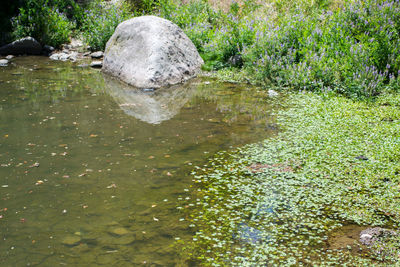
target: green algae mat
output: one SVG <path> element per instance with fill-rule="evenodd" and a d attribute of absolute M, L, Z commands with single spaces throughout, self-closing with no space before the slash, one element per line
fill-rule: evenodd
<path fill-rule="evenodd" d="M 235 151 L 218 153 L 205 165 L 200 165 L 192 172 L 197 185 L 188 194 L 192 200 L 182 202 L 182 206 L 192 205 L 187 213 L 196 231 L 191 242 L 181 242 L 182 253 L 189 259 L 211 266 L 383 266 L 400 264 L 400 238 L 399 233 L 380 238 L 369 247 L 361 245 L 359 241 L 361 230 L 376 226 L 397 230 L 400 222 L 400 97 L 396 95 L 381 96 L 374 102 L 359 102 L 340 97 L 299 93 L 288 97 L 287 109 L 279 112 L 279 125 L 283 130 L 278 136 L 259 143 L 245 146 Z"/>

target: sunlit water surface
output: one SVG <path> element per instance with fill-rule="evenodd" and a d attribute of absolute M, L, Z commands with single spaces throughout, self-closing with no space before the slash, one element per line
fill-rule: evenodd
<path fill-rule="evenodd" d="M 0 69 L 0 266 L 133 266 L 137 265 L 162 266 L 184 265 L 173 245 L 176 239 L 191 238 L 193 231 L 186 222 L 184 209 L 177 209 L 177 200 L 192 184 L 190 172 L 194 165 L 201 165 L 216 152 L 260 140 L 276 132 L 271 107 L 276 106 L 265 92 L 242 86 L 217 83 L 211 80 L 196 79 L 185 85 L 152 92 L 136 91 L 102 75 L 100 71 L 78 66 L 78 64 L 55 62 L 43 57 L 20 57 L 14 59 L 11 65 Z"/>

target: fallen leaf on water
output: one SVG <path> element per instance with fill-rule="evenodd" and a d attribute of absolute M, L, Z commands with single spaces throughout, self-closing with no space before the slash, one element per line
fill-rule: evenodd
<path fill-rule="evenodd" d="M 40 166 L 40 163 L 36 162 L 35 163 L 29 166 L 29 168 L 38 167 Z"/>
<path fill-rule="evenodd" d="M 156 157 L 152 156 L 147 157 L 150 159 L 154 159 Z"/>
<path fill-rule="evenodd" d="M 93 134 L 92 134 L 88 137 L 93 138 L 98 136 L 99 135 Z"/>
<path fill-rule="evenodd" d="M 3 136 L 5 137 L 3 138 L 8 138 L 10 136 L 7 134 Z"/>
<path fill-rule="evenodd" d="M 69 178 L 71 176 L 67 175 L 65 175 L 61 177 L 65 178 Z"/>
<path fill-rule="evenodd" d="M 171 156 L 167 154 L 168 155 L 163 156 L 166 158 L 172 157 Z"/>
<path fill-rule="evenodd" d="M 109 189 L 112 188 L 116 188 L 117 187 L 116 184 L 112 183 L 114 184 L 112 184 L 106 187 Z"/>
<path fill-rule="evenodd" d="M 67 144 L 59 144 L 59 147 L 67 147 Z"/>

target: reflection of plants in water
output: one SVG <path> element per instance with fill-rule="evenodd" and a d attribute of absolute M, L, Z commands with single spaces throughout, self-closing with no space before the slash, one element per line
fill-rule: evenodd
<path fill-rule="evenodd" d="M 21 91 L 19 97 L 24 99 L 26 101 L 38 102 L 39 99 L 43 97 L 48 97 L 49 101 L 56 102 L 70 94 L 72 95 L 81 93 L 89 88 L 94 92 L 98 91 L 103 87 L 103 83 L 102 79 L 99 79 L 99 74 L 95 71 L 89 69 L 81 68 L 78 70 L 70 63 L 55 63 L 51 65 L 41 62 L 34 66 L 31 60 L 26 66 L 19 66 L 15 69 L 4 74 L 4 76 L 0 78 L 6 81 L 11 81 L 10 85 L 16 89 Z"/>
<path fill-rule="evenodd" d="M 217 105 L 217 109 L 224 114 L 224 122 L 230 123 L 236 121 L 240 118 L 244 118 L 243 114 L 247 114 L 246 119 L 252 121 L 263 121 L 267 116 L 271 116 L 274 109 L 280 108 L 280 102 L 268 96 L 268 92 L 265 90 L 258 90 L 251 85 L 243 84 L 218 83 L 216 82 L 206 82 L 200 84 L 199 88 L 196 92 L 196 96 L 215 102 Z M 192 101 L 196 101 L 195 97 Z"/>

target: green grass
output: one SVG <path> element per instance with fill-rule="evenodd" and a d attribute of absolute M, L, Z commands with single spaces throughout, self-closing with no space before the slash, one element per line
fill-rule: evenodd
<path fill-rule="evenodd" d="M 198 228 L 193 240 L 183 246 L 184 256 L 200 261 L 205 265 L 257 265 L 265 263 L 296 266 L 310 264 L 327 266 L 336 264 L 353 266 L 391 264 L 399 263 L 400 249 L 400 238 L 393 238 L 383 252 L 379 254 L 369 251 L 369 257 L 364 258 L 357 254 L 352 254 L 348 249 L 332 250 L 328 247 L 329 236 L 344 225 L 353 224 L 368 226 L 382 226 L 396 229 L 400 224 L 400 96 L 382 96 L 373 103 L 355 101 L 343 97 L 316 95 L 311 93 L 289 95 L 287 110 L 280 112 L 280 125 L 284 130 L 277 138 L 268 139 L 261 143 L 246 146 L 234 152 L 222 152 L 214 157 L 207 166 L 197 167 L 193 174 L 197 185 L 192 192 L 192 208 L 190 212 L 193 224 Z M 240 231 L 253 229 L 262 242 L 239 242 L 244 238 Z"/>

